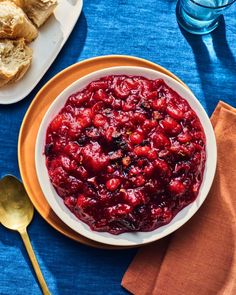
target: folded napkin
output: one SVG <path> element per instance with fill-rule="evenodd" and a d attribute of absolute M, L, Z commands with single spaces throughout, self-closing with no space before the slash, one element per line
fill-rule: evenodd
<path fill-rule="evenodd" d="M 216 135 L 218 155 L 218 160 L 216 174 L 211 190 L 205 202 L 193 218 L 171 236 L 154 243 L 141 248 L 129 267 L 124 276 L 121 285 L 135 295 L 155 294 L 160 295 L 236 295 L 236 110 L 222 102 L 220 102 L 213 114 L 211 119 Z"/>

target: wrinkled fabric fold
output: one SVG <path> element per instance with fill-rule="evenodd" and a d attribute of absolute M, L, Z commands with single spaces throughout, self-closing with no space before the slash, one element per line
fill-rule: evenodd
<path fill-rule="evenodd" d="M 125 274 L 122 281 L 122 286 L 135 295 L 147 294 L 166 295 L 217 295 L 232 295 L 236 293 L 236 219 L 236 109 L 220 101 L 211 118 L 216 136 L 218 160 L 215 178 L 212 187 L 206 200 L 197 213 L 182 227 L 169 238 L 169 236 L 153 244 L 141 248 L 132 262 Z"/>

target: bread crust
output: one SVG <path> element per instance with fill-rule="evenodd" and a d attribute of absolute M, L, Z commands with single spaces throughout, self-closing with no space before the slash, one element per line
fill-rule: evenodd
<path fill-rule="evenodd" d="M 42 26 L 54 11 L 57 5 L 57 0 L 14 0 L 14 2 L 24 10 L 27 15 L 36 26 L 38 27 Z"/>
<path fill-rule="evenodd" d="M 32 23 L 22 9 L 16 6 L 13 2 L 9 1 L 1 1 L 0 4 L 0 38 L 7 38 L 12 39 L 23 38 L 28 42 L 30 42 L 34 40 L 38 35 L 38 31 L 37 29 Z"/>
<path fill-rule="evenodd" d="M 0 0 L 0 87 L 20 80 L 25 74 L 31 65 L 32 59 L 32 49 L 25 44 L 32 41 L 38 36 L 38 31 L 36 27 L 40 27 L 48 18 L 53 12 L 57 4 L 57 0 Z"/>
<path fill-rule="evenodd" d="M 19 80 L 24 76 L 31 64 L 32 58 L 32 49 L 26 45 L 24 39 L 22 38 L 23 39 L 15 40 L 0 40 L 0 87 L 1 87 L 7 84 L 13 83 Z M 5 61 L 5 60 L 9 54 L 11 55 L 13 66 L 14 64 L 13 68 L 10 68 L 9 63 Z M 18 56 L 22 59 L 17 60 L 16 57 L 17 56 L 17 52 L 21 54 Z"/>

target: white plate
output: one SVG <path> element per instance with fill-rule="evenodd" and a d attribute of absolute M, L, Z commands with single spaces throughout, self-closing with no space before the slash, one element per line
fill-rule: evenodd
<path fill-rule="evenodd" d="M 83 4 L 83 0 L 58 0 L 58 5 L 55 10 L 54 14 L 49 19 L 39 30 L 39 35 L 37 39 L 29 45 L 33 50 L 33 59 L 31 67 L 22 79 L 14 84 L 10 84 L 0 89 L 0 104 L 11 104 L 19 101 L 25 98 L 33 89 L 41 79 L 55 59 L 68 38 L 80 15 Z"/>
<path fill-rule="evenodd" d="M 121 246 L 129 246 L 140 245 L 157 240 L 175 231 L 190 219 L 197 211 L 205 200 L 210 188 L 214 177 L 216 166 L 216 144 L 214 132 L 210 121 L 205 111 L 199 102 L 192 93 L 181 84 L 168 76 L 160 72 L 144 68 L 123 66 L 110 68 L 94 72 L 86 76 L 81 78 L 72 84 L 61 93 L 52 104 L 45 115 L 39 129 L 36 143 L 35 156 L 36 169 L 39 182 L 43 192 L 50 206 L 60 219 L 71 228 L 80 234 L 95 241 L 107 244 Z M 47 168 L 46 169 L 44 150 L 47 127 L 51 121 L 61 109 L 70 95 L 82 89 L 91 82 L 107 75 L 112 74 L 139 75 L 152 79 L 162 78 L 168 85 L 186 99 L 190 105 L 195 111 L 201 121 L 206 137 L 206 162 L 203 180 L 197 199 L 178 213 L 170 223 L 155 230 L 150 232 L 124 233 L 116 236 L 108 233 L 92 231 L 89 226 L 78 219 L 71 212 L 64 204 L 63 201 L 57 194 L 49 179 Z"/>

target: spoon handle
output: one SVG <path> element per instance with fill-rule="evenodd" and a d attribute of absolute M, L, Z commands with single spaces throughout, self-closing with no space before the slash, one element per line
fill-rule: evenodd
<path fill-rule="evenodd" d="M 19 232 L 21 236 L 31 261 L 37 277 L 42 290 L 44 295 L 51 295 L 51 294 L 48 288 L 41 271 L 35 255 L 27 232 L 26 228 L 19 230 Z"/>

